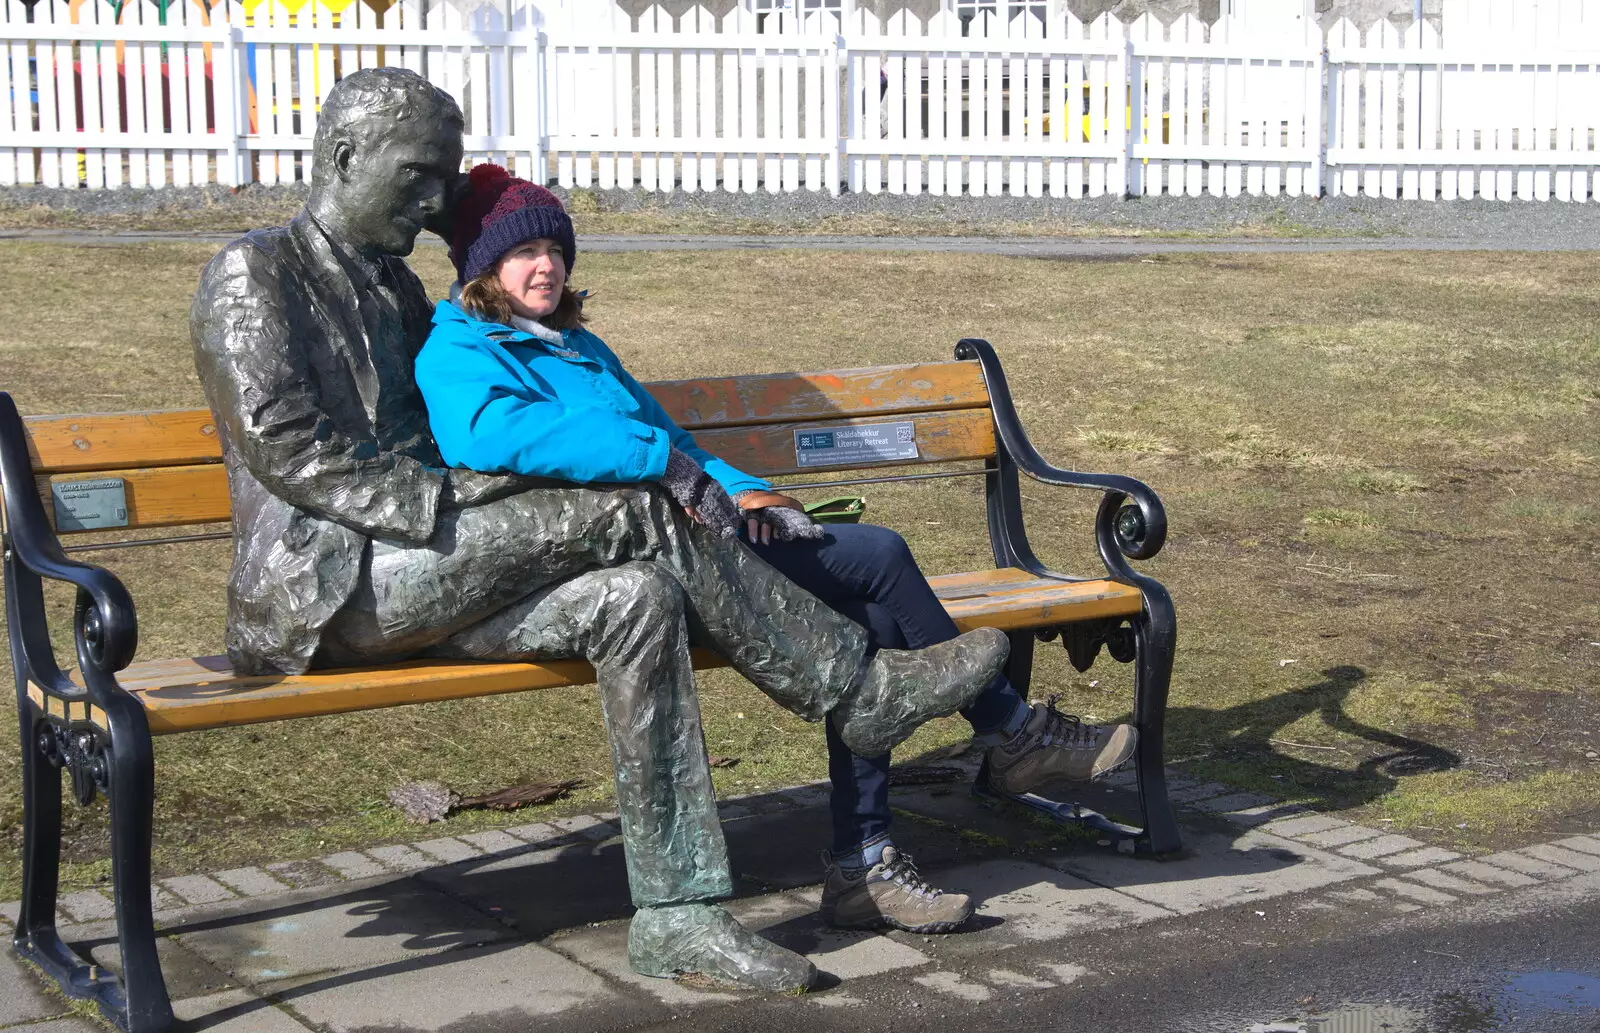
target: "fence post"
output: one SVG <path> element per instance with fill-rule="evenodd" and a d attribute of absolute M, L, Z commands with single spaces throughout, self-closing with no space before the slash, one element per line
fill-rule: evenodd
<path fill-rule="evenodd" d="M 530 114 L 534 124 L 530 144 L 530 180 L 543 186 L 549 181 L 548 154 L 549 123 L 547 112 L 552 89 L 548 48 L 549 40 L 542 11 L 534 6 L 529 17 L 530 28 L 536 35 L 532 46 L 533 88 L 535 98 Z"/>
<path fill-rule="evenodd" d="M 840 142 L 838 150 L 841 163 L 848 167 L 849 189 L 851 193 L 860 193 L 863 189 L 861 162 L 848 156 L 848 145 L 861 137 L 862 103 L 860 95 L 861 85 L 858 81 L 857 63 L 851 58 L 845 36 L 841 34 L 839 44 L 846 68 L 846 80 L 845 103 L 849 104 L 844 137 Z"/>
<path fill-rule="evenodd" d="M 1137 58 L 1134 39 L 1131 34 L 1125 40 L 1123 65 L 1126 105 L 1127 112 L 1124 123 L 1124 142 L 1122 159 L 1125 166 L 1123 181 L 1123 199 L 1142 195 L 1144 191 L 1142 168 L 1135 158 L 1134 152 L 1136 143 L 1143 134 L 1143 114 L 1144 100 L 1141 87 L 1142 78 L 1136 71 Z"/>
<path fill-rule="evenodd" d="M 848 47 L 842 31 L 844 27 L 841 20 L 840 32 L 835 34 L 832 47 L 824 63 L 827 70 L 828 79 L 824 84 L 825 120 L 833 137 L 832 150 L 824 166 L 824 174 L 830 195 L 837 198 L 841 192 L 841 180 L 845 158 L 845 139 L 840 130 L 840 103 L 839 72 L 841 59 L 848 65 Z"/>
<path fill-rule="evenodd" d="M 1313 196 L 1321 199 L 1325 195 L 1326 167 L 1326 158 L 1337 123 L 1336 97 L 1338 92 L 1329 55 L 1327 40 L 1324 38 L 1317 56 L 1317 80 L 1322 86 L 1324 103 L 1320 105 L 1321 120 L 1312 170 L 1314 183 Z"/>
<path fill-rule="evenodd" d="M 231 6 L 217 5 L 222 10 L 224 31 L 221 75 L 213 68 L 213 85 L 217 92 L 214 102 L 218 136 L 223 136 L 226 149 L 225 168 L 219 156 L 218 180 L 221 184 L 231 187 L 242 186 L 248 179 L 241 157 L 239 103 L 242 95 L 241 84 L 245 75 L 239 44 L 240 30 L 233 22 Z"/>

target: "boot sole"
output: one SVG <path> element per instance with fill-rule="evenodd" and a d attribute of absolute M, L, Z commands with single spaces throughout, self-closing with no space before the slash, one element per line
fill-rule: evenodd
<path fill-rule="evenodd" d="M 763 986 L 741 983 L 721 974 L 697 969 L 684 969 L 645 965 L 635 965 L 630 960 L 630 968 L 636 973 L 645 977 L 706 982 L 719 988 L 749 993 L 792 993 L 811 989 L 818 979 L 815 971 L 802 983 L 778 986 Z"/>
<path fill-rule="evenodd" d="M 1063 783 L 1075 785 L 1087 785 L 1103 779 L 1131 765 L 1137 759 L 1137 737 L 1127 755 L 1118 762 L 1091 774 L 1087 778 L 1077 779 L 1063 775 L 1059 775 L 1040 783 L 1033 788 L 1016 790 L 1008 788 L 998 780 L 992 777 L 988 779 L 989 786 L 998 792 L 1014 795 L 1021 795 L 1027 793 L 1035 793 L 1048 786 Z"/>
<path fill-rule="evenodd" d="M 1076 779 L 1061 775 L 1045 781 L 1029 789 L 1013 790 L 994 780 L 989 781 L 990 787 L 998 792 L 1014 795 L 1022 795 L 1028 793 L 1038 793 L 1051 786 L 1071 785 L 1080 786 L 1092 784 L 1128 767 L 1132 764 L 1134 757 L 1130 757 L 1083 779 Z"/>
<path fill-rule="evenodd" d="M 838 921 L 835 917 L 825 914 L 820 915 L 824 924 L 833 928 L 849 930 L 874 930 L 890 928 L 913 934 L 942 934 L 954 932 L 967 922 L 971 916 L 970 912 L 959 920 L 942 921 L 919 924 L 907 923 L 891 916 L 882 915 L 850 923 Z"/>

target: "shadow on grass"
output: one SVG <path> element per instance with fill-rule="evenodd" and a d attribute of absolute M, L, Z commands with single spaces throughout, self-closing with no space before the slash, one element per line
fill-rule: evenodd
<path fill-rule="evenodd" d="M 1371 803 L 1395 789 L 1401 778 L 1444 771 L 1460 766 L 1462 757 L 1447 748 L 1357 721 L 1345 711 L 1346 699 L 1368 676 L 1360 666 L 1342 665 L 1323 670 L 1322 679 L 1285 693 L 1220 710 L 1196 707 L 1169 708 L 1167 723 L 1172 730 L 1195 729 L 1214 751 L 1193 766 L 1196 771 L 1292 797 L 1315 809 L 1339 809 Z M 1315 713 L 1330 728 L 1368 741 L 1375 751 L 1352 766 L 1319 763 L 1287 751 L 1354 756 L 1343 748 L 1299 743 L 1281 737 L 1282 730 Z"/>

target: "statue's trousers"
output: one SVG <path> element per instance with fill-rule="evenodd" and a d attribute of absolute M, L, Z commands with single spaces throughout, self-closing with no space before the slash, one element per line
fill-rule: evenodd
<path fill-rule="evenodd" d="M 860 678 L 866 650 L 865 632 L 768 566 L 741 543 L 713 538 L 657 489 L 541 488 L 481 506 L 444 513 L 437 536 L 424 549 L 373 541 L 361 586 L 330 627 L 318 665 L 425 655 L 481 659 L 585 658 L 594 663 L 612 750 L 618 799 L 634 903 L 647 906 L 711 899 L 731 893 L 726 850 L 717 816 L 688 650 L 691 642 L 711 647 L 779 704 L 808 720 L 820 720 Z"/>

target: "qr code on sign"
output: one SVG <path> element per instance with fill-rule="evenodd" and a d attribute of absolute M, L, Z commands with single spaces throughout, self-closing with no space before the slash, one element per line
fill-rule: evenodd
<path fill-rule="evenodd" d="M 902 426 L 897 428 L 897 440 L 902 443 L 913 441 L 915 433 L 914 427 L 908 426 Z"/>

